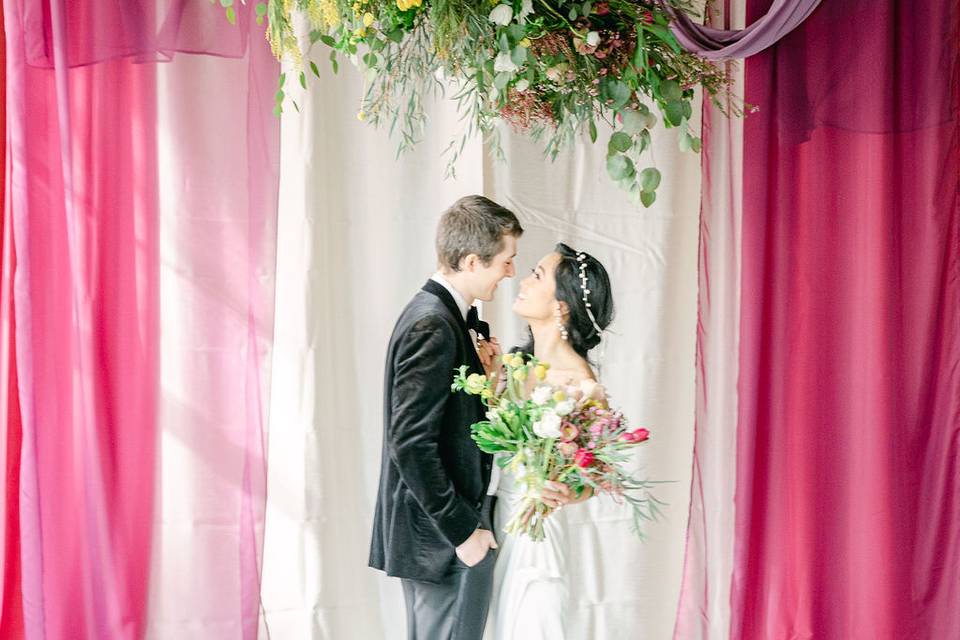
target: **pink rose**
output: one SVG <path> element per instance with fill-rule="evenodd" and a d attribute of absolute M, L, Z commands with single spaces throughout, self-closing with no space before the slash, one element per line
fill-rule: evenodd
<path fill-rule="evenodd" d="M 582 468 L 586 468 L 592 464 L 594 460 L 594 454 L 586 449 L 579 449 L 574 456 L 574 463 Z"/>

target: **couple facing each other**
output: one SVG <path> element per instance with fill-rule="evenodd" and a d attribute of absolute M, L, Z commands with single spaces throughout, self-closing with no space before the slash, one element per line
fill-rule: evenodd
<path fill-rule="evenodd" d="M 478 318 L 473 302 L 491 300 L 500 281 L 515 275 L 514 260 L 523 230 L 514 213 L 479 195 L 460 199 L 443 214 L 437 230 L 436 245 L 439 269 L 403 310 L 391 336 L 386 359 L 383 451 L 369 565 L 403 581 L 409 640 L 478 640 L 485 635 L 496 640 L 562 640 L 569 593 L 565 565 L 565 512 L 557 511 L 547 521 L 546 541 L 533 542 L 526 536 L 503 533 L 504 526 L 522 496 L 517 482 L 497 469 L 491 456 L 480 451 L 471 438 L 470 424 L 483 420 L 486 411 L 479 397 L 450 392 L 454 370 L 466 364 L 472 372 L 488 374 L 499 365 L 500 346 Z M 586 356 L 613 318 L 613 305 L 607 272 L 595 258 L 559 244 L 522 281 L 512 310 L 529 324 L 528 342 L 519 349 L 549 363 L 547 384 L 578 384 L 596 379 Z M 588 492 L 576 500 L 564 484 L 548 483 L 540 498 L 552 508 L 589 498 Z"/>

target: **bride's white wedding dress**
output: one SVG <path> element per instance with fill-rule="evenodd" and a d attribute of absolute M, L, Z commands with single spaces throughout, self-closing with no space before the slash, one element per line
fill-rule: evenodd
<path fill-rule="evenodd" d="M 485 630 L 484 640 L 563 640 L 565 636 L 565 612 L 569 610 L 567 578 L 569 574 L 565 565 L 565 553 L 567 530 L 565 509 L 555 512 L 545 520 L 545 541 L 535 542 L 525 535 L 506 534 L 504 528 L 523 497 L 523 489 L 510 474 L 501 473 L 496 493 L 497 497 L 494 520 L 499 548 L 495 569 L 490 612 Z"/>
<path fill-rule="evenodd" d="M 496 490 L 497 501 L 494 512 L 495 533 L 499 546 L 488 619 L 483 640 L 562 640 L 566 638 L 567 618 L 572 610 L 570 598 L 569 568 L 567 561 L 569 527 L 568 522 L 569 509 L 583 508 L 576 504 L 554 512 L 544 522 L 544 541 L 535 542 L 525 535 L 508 534 L 503 530 L 523 499 L 524 487 L 510 474 L 495 468 L 490 488 Z M 605 388 L 591 380 L 580 380 L 580 385 L 589 385 L 585 393 L 598 393 L 598 399 L 607 400 Z M 577 381 L 567 380 L 566 384 L 576 386 Z M 557 381 L 547 379 L 547 384 L 557 384 Z"/>

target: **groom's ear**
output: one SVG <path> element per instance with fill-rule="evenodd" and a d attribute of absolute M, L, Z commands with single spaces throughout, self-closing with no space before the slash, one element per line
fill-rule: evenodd
<path fill-rule="evenodd" d="M 481 266 L 481 262 L 480 257 L 476 254 L 472 253 L 462 257 L 460 264 L 461 271 L 473 272 L 478 266 Z"/>

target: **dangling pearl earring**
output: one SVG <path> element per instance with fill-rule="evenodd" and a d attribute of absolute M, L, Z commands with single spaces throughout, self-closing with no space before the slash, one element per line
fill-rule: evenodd
<path fill-rule="evenodd" d="M 569 337 L 567 329 L 564 324 L 561 310 L 559 304 L 556 306 L 555 313 L 556 323 L 561 335 L 562 340 L 567 341 Z"/>

